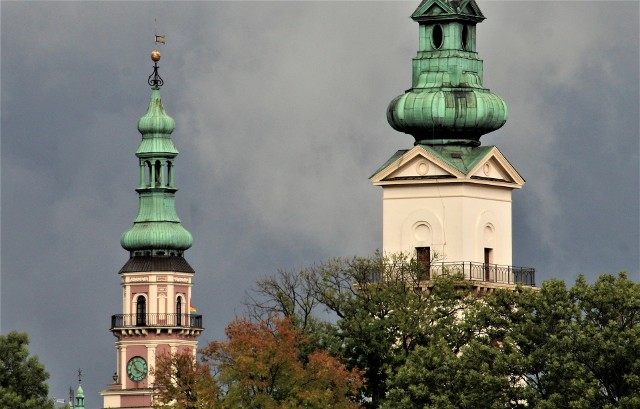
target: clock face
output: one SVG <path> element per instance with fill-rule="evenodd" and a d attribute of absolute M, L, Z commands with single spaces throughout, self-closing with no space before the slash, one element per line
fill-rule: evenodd
<path fill-rule="evenodd" d="M 133 381 L 138 382 L 142 380 L 147 376 L 148 368 L 147 363 L 144 358 L 140 357 L 141 356 L 137 356 L 130 359 L 127 365 L 127 374 L 129 378 Z"/>

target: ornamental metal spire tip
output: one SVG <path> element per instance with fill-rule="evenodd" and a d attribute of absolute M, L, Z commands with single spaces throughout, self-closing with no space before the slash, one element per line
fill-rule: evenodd
<path fill-rule="evenodd" d="M 151 53 L 151 58 L 154 63 L 153 72 L 148 78 L 148 84 L 154 89 L 159 89 L 163 85 L 164 81 L 160 76 L 158 72 L 158 61 L 160 60 L 161 56 L 160 52 L 155 48 Z M 165 35 L 158 35 L 156 31 L 155 38 L 155 45 L 160 44 L 165 44 Z"/>
<path fill-rule="evenodd" d="M 158 62 L 161 56 L 159 51 L 155 50 L 151 52 L 151 58 L 154 62 L 153 70 L 152 74 L 148 78 L 148 84 L 154 89 L 159 89 L 163 85 L 164 81 L 160 76 L 158 72 Z"/>

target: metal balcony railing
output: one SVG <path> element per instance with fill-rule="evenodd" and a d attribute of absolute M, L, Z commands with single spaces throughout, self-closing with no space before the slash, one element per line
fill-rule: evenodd
<path fill-rule="evenodd" d="M 520 284 L 524 286 L 535 286 L 535 268 L 509 266 L 471 262 L 435 262 L 419 266 L 420 270 L 419 272 L 421 280 L 429 280 L 438 276 L 457 275 L 461 276 L 466 280 L 478 282 L 484 282 L 504 284 Z M 380 273 L 372 274 L 371 281 L 379 281 L 381 278 Z"/>
<path fill-rule="evenodd" d="M 177 327 L 203 329 L 202 319 L 202 315 L 169 313 L 149 313 L 145 314 L 117 314 L 112 316 L 111 325 L 111 329 L 122 328 L 149 327 Z"/>

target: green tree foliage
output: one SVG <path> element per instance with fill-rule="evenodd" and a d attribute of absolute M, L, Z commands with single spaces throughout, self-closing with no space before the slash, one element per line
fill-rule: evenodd
<path fill-rule="evenodd" d="M 0 335 L 0 408 L 23 409 L 52 409 L 54 405 L 53 401 L 48 399 L 48 386 L 46 382 L 49 376 L 44 367 L 34 355 L 30 357 L 27 347 L 29 340 L 27 334 L 13 331 L 5 335 Z"/>
<path fill-rule="evenodd" d="M 572 289 L 567 289 L 563 281 L 553 280 L 544 283 L 539 292 L 513 293 L 502 293 L 488 300 L 487 310 L 490 317 L 499 317 L 493 323 L 508 345 L 509 359 L 518 370 L 521 382 L 526 385 L 527 399 L 531 407 L 546 408 L 566 407 L 571 408 L 591 407 L 604 408 L 640 408 L 640 285 L 628 279 L 622 272 L 619 276 L 603 275 L 591 286 L 583 277 L 579 277 Z"/>
<path fill-rule="evenodd" d="M 355 409 L 361 406 L 352 398 L 362 383 L 359 371 L 348 370 L 336 359 L 323 350 L 316 350 L 306 355 L 298 346 L 309 342 L 298 328 L 291 324 L 289 319 L 272 318 L 269 326 L 265 321 L 256 322 L 240 319 L 233 321 L 226 329 L 228 340 L 221 342 L 214 341 L 201 351 L 201 361 L 196 362 L 194 357 L 188 354 L 158 357 L 155 386 L 159 389 L 156 406 L 161 408 L 190 409 L 236 408 L 281 409 L 308 408 L 315 409 Z"/>
<path fill-rule="evenodd" d="M 254 316 L 280 313 L 292 317 L 294 323 L 306 323 L 305 331 L 321 333 L 320 338 L 311 336 L 313 340 L 324 346 L 350 368 L 364 370 L 365 386 L 361 392 L 363 401 L 369 407 L 378 407 L 387 395 L 387 377 L 402 363 L 414 348 L 446 333 L 458 347 L 464 343 L 463 329 L 455 324 L 459 315 L 474 301 L 467 296 L 469 292 L 468 284 L 456 277 L 439 277 L 433 281 L 437 284 L 429 289 L 421 287 L 422 267 L 402 256 L 387 258 L 378 255 L 371 258 L 335 259 L 296 273 L 280 272 L 278 276 L 266 279 L 258 283 L 256 291 L 263 301 L 259 303 L 253 299 L 248 303 Z M 314 309 L 300 307 L 312 305 L 317 311 L 323 308 L 337 317 L 337 325 L 329 325 L 326 321 L 322 330 L 317 332 L 318 318 L 309 318 Z M 297 286 L 287 285 L 296 282 Z"/>
<path fill-rule="evenodd" d="M 424 346 L 419 346 L 411 352 L 404 363 L 390 378 L 388 395 L 381 407 L 386 408 L 408 409 L 413 408 L 502 408 L 509 407 L 514 408 L 527 407 L 520 404 L 519 394 L 508 374 L 509 370 L 497 356 L 500 352 L 498 348 L 473 340 L 456 355 L 444 339 L 440 338 Z"/>
<path fill-rule="evenodd" d="M 618 276 L 604 275 L 591 286 L 581 276 L 570 290 L 559 280 L 548 281 L 538 290 L 520 287 L 479 297 L 461 277 L 434 277 L 426 287 L 421 266 L 404 256 L 385 258 L 378 255 L 371 258 L 336 259 L 295 273 L 283 272 L 259 282 L 254 297 L 247 303 L 253 317 L 279 313 L 286 315 L 305 332 L 316 346 L 320 344 L 349 368 L 364 370 L 365 384 L 360 392 L 363 403 L 369 408 L 639 408 L 640 402 L 640 286 L 622 274 Z"/>

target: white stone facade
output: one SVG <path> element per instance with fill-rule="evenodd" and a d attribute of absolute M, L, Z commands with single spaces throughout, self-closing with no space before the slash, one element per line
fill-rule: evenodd
<path fill-rule="evenodd" d="M 372 184 L 383 187 L 383 250 L 385 254 L 400 253 L 415 254 L 417 248 L 428 248 L 432 259 L 445 262 L 463 262 L 486 263 L 511 266 L 512 262 L 512 226 L 511 191 L 523 187 L 524 181 L 496 147 L 467 148 L 456 154 L 454 149 L 441 150 L 431 147 L 417 146 L 410 150 L 398 153 L 390 162 L 371 177 Z M 469 169 L 460 164 L 466 160 L 471 161 Z M 477 153 L 472 149 L 483 149 Z"/>

